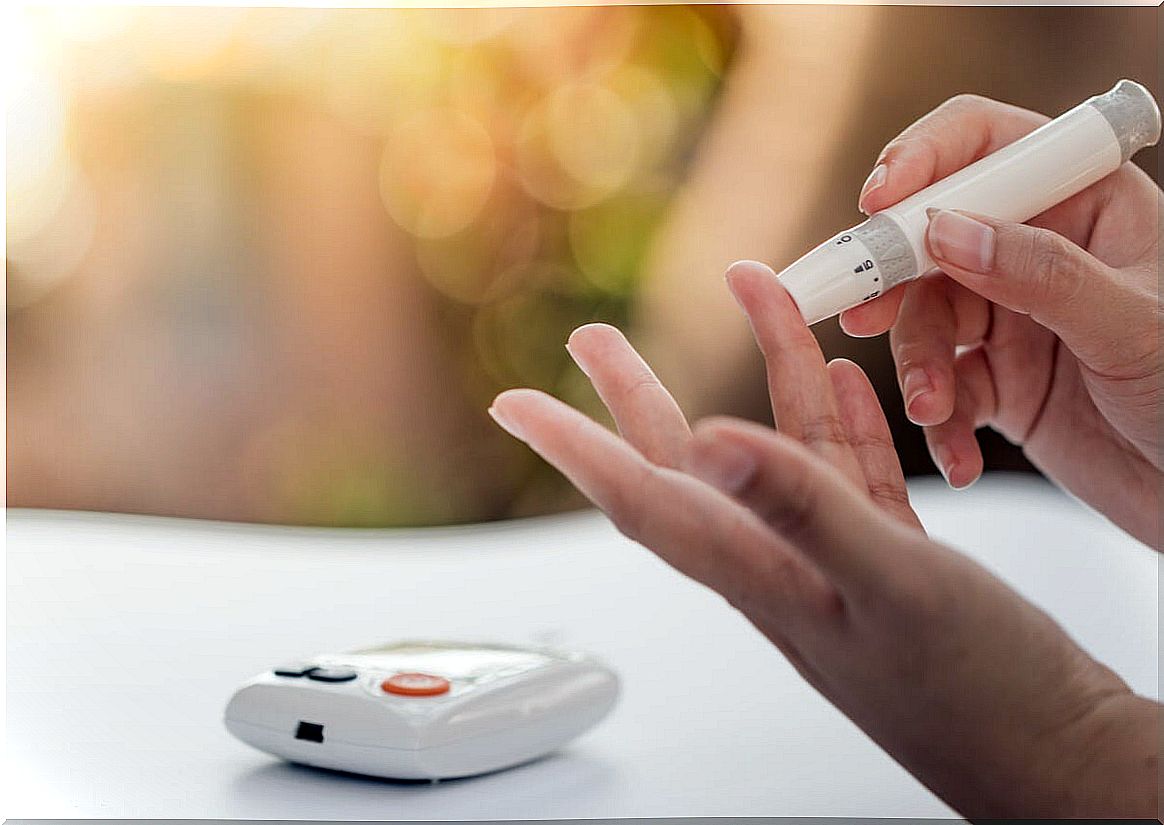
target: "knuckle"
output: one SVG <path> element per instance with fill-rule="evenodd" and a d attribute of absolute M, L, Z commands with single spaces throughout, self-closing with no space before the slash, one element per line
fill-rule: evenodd
<path fill-rule="evenodd" d="M 1023 245 L 1020 259 L 1028 275 L 1028 288 L 1030 301 L 1037 306 L 1045 304 L 1057 296 L 1059 300 L 1073 300 L 1077 295 L 1082 283 L 1078 270 L 1077 257 L 1066 239 L 1056 233 L 1044 230 L 1028 232 L 1028 238 Z"/>
<path fill-rule="evenodd" d="M 869 493 L 876 501 L 899 507 L 910 507 L 910 501 L 907 490 L 902 486 L 886 481 L 875 481 L 868 484 Z"/>
<path fill-rule="evenodd" d="M 921 337 L 907 336 L 903 334 L 891 339 L 891 349 L 900 373 L 904 373 L 908 368 L 916 366 L 924 366 L 935 354 L 935 347 L 930 337 L 926 336 Z"/>
<path fill-rule="evenodd" d="M 654 375 L 644 371 L 628 376 L 618 389 L 619 395 L 626 399 L 632 398 L 645 392 L 649 392 L 653 391 L 657 384 L 657 380 Z"/>
<path fill-rule="evenodd" d="M 649 508 L 643 506 L 643 502 L 650 500 L 651 496 L 642 494 L 648 490 L 654 475 L 649 467 L 644 467 L 636 478 L 627 480 L 611 489 L 603 503 L 603 509 L 618 531 L 633 541 L 644 543 L 650 525 Z"/>
<path fill-rule="evenodd" d="M 857 451 L 879 452 L 894 451 L 894 445 L 891 437 L 887 435 L 872 433 L 857 433 L 850 434 L 849 443 Z"/>
<path fill-rule="evenodd" d="M 908 147 L 912 150 L 916 147 L 927 153 L 936 152 L 947 141 L 950 127 L 967 116 L 980 113 L 990 108 L 996 102 L 980 95 L 969 93 L 960 93 L 949 98 L 923 116 L 887 145 L 881 155 L 881 160 Z"/>
<path fill-rule="evenodd" d="M 1018 237 L 1012 240 L 1002 236 L 1000 254 L 996 254 L 995 269 L 997 274 L 1011 277 L 1015 283 L 1023 284 L 1022 291 L 1026 294 L 1019 296 L 1018 309 L 1024 312 L 1029 312 L 1031 303 L 1047 279 L 1050 268 L 1053 264 L 1053 256 L 1047 254 L 1038 240 L 1036 233 L 1020 230 Z"/>
<path fill-rule="evenodd" d="M 947 100 L 938 108 L 950 112 L 955 112 L 959 113 L 979 110 L 992 103 L 989 99 L 977 94 L 971 93 L 958 93 Z"/>
<path fill-rule="evenodd" d="M 944 136 L 948 135 L 951 128 L 971 114 L 982 109 L 987 100 L 975 94 L 961 93 L 947 99 L 918 122 L 920 136 L 935 144 Z"/>
<path fill-rule="evenodd" d="M 763 611 L 774 595 L 780 593 L 780 573 L 778 569 L 781 565 L 778 554 L 773 554 L 762 566 L 739 564 L 724 572 L 726 579 L 717 588 L 730 604 L 743 612 L 750 614 Z"/>
<path fill-rule="evenodd" d="M 625 495 L 621 493 L 616 493 L 611 496 L 605 508 L 607 515 L 618 531 L 633 541 L 640 541 L 642 534 L 642 518 L 637 509 L 628 505 Z"/>
<path fill-rule="evenodd" d="M 741 609 L 749 609 L 753 612 L 772 611 L 774 600 L 787 601 L 797 590 L 802 571 L 800 567 L 788 553 L 774 550 L 766 555 L 762 564 L 755 569 L 747 569 L 740 571 L 744 574 L 740 577 L 737 591 Z"/>
<path fill-rule="evenodd" d="M 932 158 L 940 148 L 940 142 L 933 133 L 933 125 L 927 119 L 923 119 L 912 126 L 891 141 L 884 149 L 878 159 L 879 163 L 906 158 L 921 159 L 922 163 L 932 163 Z"/>
<path fill-rule="evenodd" d="M 1066 253 L 1065 244 L 1059 236 L 1047 233 L 1032 233 L 1031 267 L 1032 273 L 1035 277 L 1035 285 L 1047 292 L 1060 273 L 1064 271 Z"/>
<path fill-rule="evenodd" d="M 813 353 L 819 346 L 813 336 L 805 330 L 805 334 L 789 334 L 789 331 L 775 328 L 770 324 L 763 324 L 757 332 L 757 343 L 766 361 L 771 364 L 785 358 L 803 358 Z"/>
<path fill-rule="evenodd" d="M 810 534 L 815 520 L 817 494 L 811 478 L 806 474 L 799 473 L 790 481 L 787 495 L 778 497 L 769 505 L 770 509 L 768 520 L 784 535 L 795 544 L 800 539 Z"/>
<path fill-rule="evenodd" d="M 798 543 L 801 539 L 809 534 L 812 524 L 812 507 L 806 502 L 800 501 L 781 502 L 774 506 L 773 519 L 779 531 L 794 543 Z"/>
<path fill-rule="evenodd" d="M 831 413 L 810 416 L 800 422 L 801 439 L 808 444 L 826 444 L 845 445 L 849 443 L 848 434 L 839 416 Z"/>

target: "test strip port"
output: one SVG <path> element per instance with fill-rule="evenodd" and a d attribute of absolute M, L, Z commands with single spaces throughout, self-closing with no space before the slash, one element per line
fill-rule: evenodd
<path fill-rule="evenodd" d="M 300 720 L 295 733 L 295 739 L 320 743 L 324 741 L 324 724 L 304 721 Z"/>

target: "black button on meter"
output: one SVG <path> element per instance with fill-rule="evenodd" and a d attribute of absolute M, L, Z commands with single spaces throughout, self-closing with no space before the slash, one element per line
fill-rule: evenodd
<path fill-rule="evenodd" d="M 309 670 L 306 674 L 307 678 L 316 681 L 336 683 L 351 681 L 357 678 L 357 673 L 354 669 L 338 667 L 332 668 L 323 667 Z"/>

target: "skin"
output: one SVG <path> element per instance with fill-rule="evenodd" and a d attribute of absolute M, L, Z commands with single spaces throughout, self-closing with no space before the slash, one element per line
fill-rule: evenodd
<path fill-rule="evenodd" d="M 736 419 L 709 419 L 692 431 L 671 396 L 618 331 L 606 325 L 588 325 L 574 332 L 567 346 L 614 416 L 621 438 L 551 396 L 529 389 L 506 391 L 490 410 L 501 425 L 557 467 L 626 533 L 682 572 L 719 591 L 760 629 L 810 683 L 950 805 L 966 816 L 1144 816 L 1156 811 L 1156 704 L 1134 695 L 1120 679 L 1081 650 L 1051 619 L 967 557 L 926 538 L 912 509 L 885 421 L 871 385 L 857 366 L 841 359 L 826 365 L 814 338 L 771 271 L 759 264 L 736 264 L 728 274 L 732 290 L 748 313 L 767 362 L 771 395 L 779 432 Z"/>
<path fill-rule="evenodd" d="M 588 325 L 574 332 L 567 347 L 615 418 L 621 438 L 551 396 L 525 388 L 500 394 L 490 411 L 499 424 L 559 469 L 627 534 L 682 572 L 716 590 L 751 620 L 813 686 L 946 802 L 966 817 L 1155 817 L 1160 704 L 1134 694 L 1118 677 L 1079 648 L 1055 622 L 975 562 L 926 536 L 912 508 L 882 410 L 864 373 L 849 361 L 826 362 L 793 302 L 768 267 L 743 261 L 728 269 L 728 287 L 746 313 L 766 362 L 776 431 L 733 419 L 707 419 L 692 430 L 675 401 L 622 335 L 609 325 Z M 977 367 L 966 367 L 949 350 L 981 340 L 978 349 L 997 344 L 1016 370 L 1023 362 L 1008 335 L 1027 335 L 1025 347 L 1041 343 L 1058 355 L 1025 354 L 1050 371 L 1033 395 L 1046 409 L 1029 420 L 1021 443 L 1048 466 L 1066 467 L 1041 445 L 1057 431 L 1056 416 L 1092 408 L 1095 417 L 1076 419 L 1076 438 L 1093 442 L 1063 449 L 1091 450 L 1091 471 L 1109 472 L 1121 453 L 1141 473 L 1152 439 L 1129 396 L 1109 347 L 1088 338 L 1073 300 L 1054 304 L 1058 279 L 1035 281 L 1024 299 L 1022 280 L 989 286 L 1012 303 L 982 305 L 969 291 L 972 273 L 960 272 L 947 286 L 953 324 L 940 329 L 911 314 L 904 294 L 887 295 L 845 319 L 851 330 L 865 331 L 916 317 L 917 327 L 894 330 L 895 351 L 950 354 L 950 369 L 970 390 L 949 379 L 946 416 L 930 438 L 970 436 L 984 409 L 1003 417 L 1005 376 L 987 375 L 998 387 L 991 404 L 982 405 L 971 370 L 1001 369 L 991 353 L 979 353 Z M 1127 280 L 1112 275 L 1099 290 L 1137 321 L 1142 315 L 1118 291 Z M 968 146 L 960 157 L 973 158 L 979 144 L 956 122 L 943 127 Z M 954 162 L 915 172 L 914 181 L 926 181 L 958 167 Z M 1027 230 L 997 224 L 996 260 L 1006 261 L 1004 233 Z M 1119 523 L 1139 523 L 1115 502 L 1107 512 Z M 951 483 L 969 460 L 959 451 Z M 1119 202 L 1115 191 L 1091 204 Z M 1011 268 L 1046 275 L 1046 267 Z M 1050 258 L 1061 269 L 1065 254 Z M 1100 236 L 1098 217 L 1089 235 Z M 1111 498 L 1088 499 L 1098 507 Z"/>
<path fill-rule="evenodd" d="M 968 487 L 982 472 L 982 458 L 973 430 L 988 425 L 1018 445 L 1042 472 L 1148 545 L 1160 549 L 1160 493 L 1164 480 L 1159 421 L 1162 379 L 1159 337 L 1161 318 L 1158 275 L 1161 190 L 1134 164 L 1124 164 L 1118 171 L 1024 225 L 972 216 L 995 229 L 994 260 L 986 273 L 974 272 L 948 259 L 931 223 L 926 243 L 943 272 L 900 287 L 841 316 L 842 327 L 852 336 L 878 335 L 888 330 L 908 416 L 924 428 L 932 456 L 953 487 Z M 1047 120 L 1045 116 L 977 96 L 955 97 L 914 124 L 886 146 L 875 167 L 884 167 L 884 183 L 864 189 L 859 206 L 870 213 L 884 208 L 1030 132 Z"/>

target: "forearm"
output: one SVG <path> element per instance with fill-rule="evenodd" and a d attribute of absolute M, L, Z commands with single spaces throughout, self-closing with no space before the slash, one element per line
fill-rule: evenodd
<path fill-rule="evenodd" d="M 1101 704 L 1083 724 L 1077 752 L 1084 758 L 1076 777 L 1069 788 L 1071 808 L 1066 815 L 1113 818 L 1157 818 L 1159 806 L 1159 766 L 1161 705 L 1157 702 L 1129 693 Z"/>
<path fill-rule="evenodd" d="M 1114 819 L 1131 818 L 1158 818 L 1159 801 L 1159 753 L 1161 704 L 1129 693 L 1115 696 L 1103 702 L 1069 730 L 1048 738 L 1044 746 L 1033 748 L 1016 773 L 1003 776 L 987 769 L 975 772 L 978 782 L 992 776 L 989 787 L 981 785 L 949 803 L 972 820 L 1011 817 Z"/>
<path fill-rule="evenodd" d="M 949 577 L 959 589 L 939 600 L 921 599 L 920 613 L 900 591 L 892 603 L 906 608 L 909 633 L 895 641 L 895 651 L 880 651 L 873 669 L 863 669 L 831 684 L 829 694 L 862 728 L 950 806 L 967 818 L 1153 817 L 1157 802 L 1157 775 L 1161 705 L 1135 694 L 1121 678 L 1072 641 L 1052 618 L 1014 596 L 982 569 L 955 553 L 944 554 L 936 547 L 929 551 L 934 561 L 950 561 Z M 881 682 L 877 668 L 887 668 L 895 653 L 904 654 L 897 680 Z M 893 701 L 903 681 L 908 685 L 909 702 Z"/>

